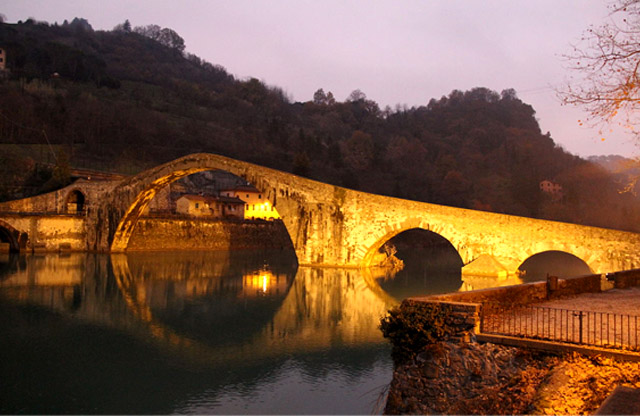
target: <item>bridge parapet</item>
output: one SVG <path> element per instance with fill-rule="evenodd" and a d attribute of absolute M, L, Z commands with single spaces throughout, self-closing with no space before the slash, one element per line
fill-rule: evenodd
<path fill-rule="evenodd" d="M 87 226 L 85 220 L 106 196 L 119 182 L 115 181 L 95 181 L 80 179 L 68 186 L 55 191 L 32 197 L 0 203 L 0 240 L 8 242 L 12 252 L 33 251 L 88 250 L 86 235 Z"/>
<path fill-rule="evenodd" d="M 77 213 L 77 206 L 70 212 L 69 200 L 72 195 L 79 192 L 83 198 L 83 204 L 82 211 L 95 208 L 105 199 L 105 195 L 109 194 L 121 181 L 106 181 L 104 180 L 96 181 L 80 179 L 65 187 L 55 191 L 31 197 L 10 201 L 0 203 L 0 212 L 8 213 L 35 214 L 73 214 Z"/>

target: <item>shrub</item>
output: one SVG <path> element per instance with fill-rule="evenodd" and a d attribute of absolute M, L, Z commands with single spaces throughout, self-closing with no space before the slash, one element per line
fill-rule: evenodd
<path fill-rule="evenodd" d="M 447 324 L 447 317 L 449 313 L 448 305 L 410 301 L 406 300 L 400 306 L 389 310 L 388 315 L 381 319 L 380 328 L 385 338 L 389 338 L 393 346 L 392 357 L 396 363 L 410 359 L 427 345 L 445 339 L 454 333 L 453 328 Z"/>

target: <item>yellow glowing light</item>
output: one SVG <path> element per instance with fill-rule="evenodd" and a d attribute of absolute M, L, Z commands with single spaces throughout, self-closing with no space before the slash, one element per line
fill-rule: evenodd
<path fill-rule="evenodd" d="M 265 219 L 269 220 L 274 219 L 279 219 L 280 217 L 277 211 L 271 202 L 263 200 L 259 203 L 247 203 L 244 213 L 244 217 L 248 219 Z"/>
<path fill-rule="evenodd" d="M 286 279 L 280 279 L 268 270 L 261 270 L 246 274 L 243 278 L 243 290 L 244 296 L 259 296 L 267 294 L 275 290 L 277 292 L 284 289 L 286 286 Z"/>

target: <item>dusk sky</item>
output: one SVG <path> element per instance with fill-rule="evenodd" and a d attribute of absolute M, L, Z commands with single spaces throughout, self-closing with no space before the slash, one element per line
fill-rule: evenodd
<path fill-rule="evenodd" d="M 357 88 L 381 106 L 423 105 L 456 89 L 464 91 L 476 87 L 486 87 L 498 92 L 513 87 L 521 99 L 534 107 L 543 133 L 550 132 L 554 140 L 570 152 L 583 156 L 598 154 L 619 154 L 630 157 L 639 154 L 632 138 L 616 129 L 580 127 L 578 121 L 587 117 L 582 110 L 561 105 L 555 91 L 570 75 L 562 56 L 568 53 L 589 25 L 598 25 L 606 21 L 608 13 L 606 0 L 540 0 L 530 1 L 496 0 L 482 1 L 470 0 L 360 1 L 330 0 L 316 1 L 294 0 L 257 1 L 253 0 L 214 1 L 196 0 L 171 1 L 131 0 L 4 0 L 0 11 L 10 24 L 30 17 L 52 23 L 80 17 L 87 19 L 95 30 L 109 30 L 126 19 L 134 26 L 153 24 L 171 28 L 184 38 L 187 51 L 215 64 L 221 65 L 238 78 L 254 77 L 285 90 L 293 101 L 309 101 L 318 87 L 331 92 L 340 102 Z"/>

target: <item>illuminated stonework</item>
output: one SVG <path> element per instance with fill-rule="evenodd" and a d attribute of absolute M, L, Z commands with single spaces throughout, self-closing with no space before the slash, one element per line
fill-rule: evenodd
<path fill-rule="evenodd" d="M 613 271 L 640 267 L 640 259 L 636 249 L 640 244 L 640 234 L 599 228 L 442 206 L 364 193 L 310 180 L 287 173 L 212 154 L 193 154 L 146 171 L 124 182 L 114 190 L 112 199 L 102 205 L 97 219 L 98 231 L 95 240 L 89 242 L 97 249 L 126 250 L 129 238 L 139 215 L 158 189 L 182 177 L 200 171 L 221 169 L 242 177 L 256 187 L 277 210 L 290 234 L 300 264 L 361 267 L 369 265 L 379 248 L 392 237 L 406 230 L 417 228 L 433 231 L 447 239 L 459 253 L 464 263 L 468 264 L 484 254 L 491 256 L 513 274 L 524 260 L 537 253 L 554 250 L 570 253 L 581 259 L 595 272 Z"/>
<path fill-rule="evenodd" d="M 483 255 L 490 256 L 509 273 L 514 273 L 527 258 L 544 251 L 559 251 L 571 254 L 584 261 L 594 273 L 640 268 L 640 256 L 636 248 L 640 246 L 640 234 L 607 229 L 443 206 L 364 193 L 314 181 L 276 170 L 212 154 L 192 154 L 159 166 L 124 180 L 104 193 L 99 206 L 88 193 L 84 232 L 82 237 L 88 250 L 125 252 L 138 219 L 154 196 L 167 185 L 187 175 L 206 170 L 223 170 L 241 177 L 253 185 L 276 210 L 288 230 L 300 264 L 356 267 L 369 266 L 382 245 L 397 234 L 415 228 L 432 231 L 447 239 L 458 252 L 466 266 Z M 0 215 L 0 219 L 25 234 L 34 230 L 31 220 L 9 218 Z M 61 197 L 56 199 L 65 202 L 68 189 L 59 191 Z"/>

